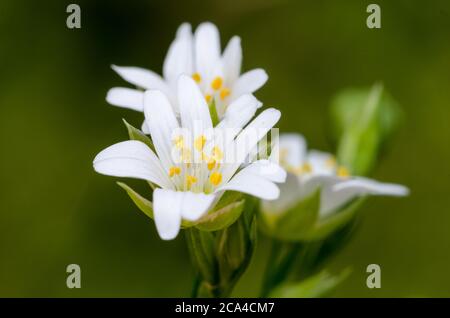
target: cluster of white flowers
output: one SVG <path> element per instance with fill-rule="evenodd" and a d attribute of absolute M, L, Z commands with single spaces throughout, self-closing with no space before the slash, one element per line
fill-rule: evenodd
<path fill-rule="evenodd" d="M 216 26 L 210 23 L 202 23 L 193 34 L 189 24 L 181 24 L 166 56 L 163 66 L 163 76 L 142 68 L 112 66 L 117 73 L 136 88 L 114 87 L 107 94 L 107 100 L 110 104 L 143 112 L 146 117 L 141 131 L 150 135 L 154 149 L 140 141 L 132 140 L 117 143 L 100 152 L 94 160 L 94 169 L 101 174 L 147 180 L 156 187 L 153 192 L 153 210 L 155 223 L 160 237 L 167 240 L 177 236 L 183 220 L 196 221 L 213 209 L 225 191 L 237 191 L 263 199 L 262 210 L 268 213 L 280 213 L 291 207 L 318 187 L 322 187 L 320 211 L 322 215 L 330 214 L 354 197 L 370 194 L 381 195 L 406 195 L 407 189 L 399 185 L 383 184 L 365 178 L 351 177 L 345 167 L 340 167 L 331 155 L 314 151 L 306 153 L 306 143 L 300 135 L 282 135 L 278 147 L 273 148 L 273 153 L 279 150 L 282 168 L 273 160 L 257 160 L 247 165 L 242 164 L 258 143 L 278 121 L 281 113 L 271 107 L 253 118 L 262 104 L 252 94 L 266 82 L 267 76 L 263 69 L 254 69 L 241 75 L 242 50 L 239 37 L 233 37 L 221 55 L 220 37 Z M 224 161 L 224 157 L 231 153 L 233 160 Z M 281 194 L 276 183 L 281 183 Z M 214 123 L 215 116 L 219 123 Z"/>
<path fill-rule="evenodd" d="M 217 28 L 212 23 L 202 23 L 193 36 L 189 25 L 183 24 L 177 32 L 176 38 L 171 45 L 163 66 L 164 79 L 155 73 L 135 67 L 112 67 L 124 78 L 140 89 L 114 88 L 107 93 L 107 101 L 111 104 L 145 112 L 143 130 L 150 134 L 156 152 L 142 142 L 134 140 L 121 142 L 104 149 L 94 160 L 94 168 L 97 172 L 108 175 L 144 179 L 157 186 L 153 193 L 154 220 L 161 239 L 173 239 L 178 234 L 182 220 L 196 221 L 212 209 L 226 190 L 236 191 L 252 195 L 261 199 L 272 200 L 278 198 L 279 190 L 275 183 L 285 181 L 286 172 L 276 164 L 266 160 L 259 160 L 243 167 L 244 161 L 257 144 L 279 120 L 281 113 L 273 108 L 266 109 L 253 119 L 258 108 L 263 105 L 251 94 L 266 82 L 267 76 L 263 70 L 257 69 L 240 75 L 242 55 L 239 38 L 233 37 L 221 57 L 220 52 L 220 41 Z M 214 127 L 209 107 L 214 107 L 220 122 Z"/>

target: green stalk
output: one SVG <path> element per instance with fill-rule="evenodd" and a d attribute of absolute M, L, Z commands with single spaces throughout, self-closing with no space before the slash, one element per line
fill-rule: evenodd
<path fill-rule="evenodd" d="M 261 293 L 261 297 L 267 297 L 271 290 L 287 279 L 291 271 L 293 265 L 297 256 L 303 247 L 300 243 L 287 243 L 273 240 L 266 270 L 263 280 L 263 283 Z"/>

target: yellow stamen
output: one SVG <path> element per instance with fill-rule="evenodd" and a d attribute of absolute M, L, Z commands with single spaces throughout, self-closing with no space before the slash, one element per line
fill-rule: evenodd
<path fill-rule="evenodd" d="M 308 163 L 304 163 L 301 168 L 302 173 L 308 173 L 312 172 L 312 166 Z"/>
<path fill-rule="evenodd" d="M 180 135 L 180 136 L 175 137 L 173 141 L 174 145 L 175 143 L 176 148 L 181 149 L 182 149 L 184 145 L 184 141 L 183 136 Z"/>
<path fill-rule="evenodd" d="M 192 76 L 192 80 L 193 78 L 195 82 L 199 83 L 201 82 L 201 78 L 200 74 L 196 72 L 196 74 L 195 72 Z"/>
<path fill-rule="evenodd" d="M 213 170 L 216 164 L 216 161 L 214 159 L 210 159 L 207 164 L 208 171 L 209 169 L 211 172 L 212 168 Z"/>
<path fill-rule="evenodd" d="M 340 166 L 337 170 L 337 175 L 340 177 L 346 177 L 350 176 L 349 170 L 345 167 L 344 166 Z"/>
<path fill-rule="evenodd" d="M 209 159 L 207 155 L 205 154 L 207 153 L 202 152 L 201 155 L 201 160 L 207 162 L 209 161 Z"/>
<path fill-rule="evenodd" d="M 218 146 L 214 146 L 212 150 L 212 154 L 213 158 L 217 161 L 220 161 L 223 157 L 223 153 Z"/>
<path fill-rule="evenodd" d="M 210 176 L 210 182 L 215 186 L 216 186 L 221 183 L 222 179 L 222 174 L 218 172 L 213 172 Z"/>
<path fill-rule="evenodd" d="M 223 81 L 223 79 L 219 76 L 215 78 L 214 79 L 211 83 L 211 87 L 215 90 L 219 90 L 221 88 Z"/>
<path fill-rule="evenodd" d="M 175 175 L 179 175 L 181 172 L 181 168 L 179 167 L 174 166 L 170 168 L 169 171 L 169 176 L 172 177 Z"/>
<path fill-rule="evenodd" d="M 190 163 L 191 161 L 191 154 L 192 154 L 190 149 L 185 147 L 183 147 L 181 151 L 181 157 L 183 162 L 186 163 Z"/>
<path fill-rule="evenodd" d="M 202 136 L 197 137 L 194 143 L 195 149 L 199 151 L 200 152 L 202 151 L 205 145 L 206 141 L 206 137 L 204 135 L 200 135 Z"/>
<path fill-rule="evenodd" d="M 221 100 L 223 100 L 228 96 L 229 96 L 231 92 L 230 89 L 226 88 L 222 88 L 220 92 L 220 96 Z"/>
<path fill-rule="evenodd" d="M 212 96 L 208 94 L 206 96 L 205 94 L 205 99 L 208 104 L 211 100 Z"/>
<path fill-rule="evenodd" d="M 186 178 L 186 182 L 189 189 L 192 185 L 193 184 L 197 182 L 197 178 L 196 177 L 191 175 L 187 175 Z"/>

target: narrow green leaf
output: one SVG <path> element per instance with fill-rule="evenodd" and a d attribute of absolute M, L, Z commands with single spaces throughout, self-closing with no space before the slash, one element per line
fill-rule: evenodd
<path fill-rule="evenodd" d="M 144 143 L 148 146 L 154 151 L 155 151 L 155 149 L 151 139 L 140 130 L 134 127 L 130 124 L 124 119 L 123 120 L 123 121 L 128 131 L 129 137 L 131 140 L 135 140 L 140 141 Z"/>
<path fill-rule="evenodd" d="M 124 183 L 120 182 L 117 182 L 118 185 L 126 191 L 129 196 L 139 209 L 148 216 L 153 219 L 153 211 L 152 202 L 146 199 L 140 195 L 130 187 Z"/>

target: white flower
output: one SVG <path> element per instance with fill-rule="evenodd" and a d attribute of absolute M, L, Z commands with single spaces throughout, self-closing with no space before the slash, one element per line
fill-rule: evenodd
<path fill-rule="evenodd" d="M 314 150 L 307 152 L 305 139 L 299 134 L 282 134 L 279 139 L 279 147 L 280 163 L 288 172 L 286 182 L 280 186 L 281 193 L 279 198 L 274 201 L 263 201 L 262 208 L 263 212 L 280 213 L 293 207 L 320 187 L 321 188 L 320 207 L 319 213 L 321 217 L 327 216 L 337 211 L 352 200 L 360 196 L 371 195 L 404 196 L 408 194 L 409 190 L 405 187 L 401 185 L 386 183 L 381 183 L 367 178 L 351 176 L 346 168 L 338 165 L 333 155 L 327 153 Z"/>
<path fill-rule="evenodd" d="M 182 219 L 196 221 L 211 209 L 226 190 L 232 190 L 252 195 L 267 200 L 276 199 L 279 195 L 279 189 L 273 182 L 283 182 L 287 173 L 279 166 L 266 160 L 259 160 L 239 170 L 248 152 L 241 149 L 252 149 L 280 119 L 280 112 L 272 108 L 264 111 L 247 125 L 253 116 L 258 102 L 250 95 L 242 96 L 230 105 L 222 121 L 213 128 L 207 103 L 194 80 L 187 76 L 183 75 L 179 77 L 177 93 L 180 121 L 176 116 L 167 97 L 161 91 L 149 90 L 144 93 L 144 113 L 156 153 L 143 143 L 135 140 L 120 142 L 107 148 L 97 155 L 93 162 L 95 171 L 103 174 L 121 177 L 129 177 L 147 180 L 157 186 L 153 193 L 153 208 L 154 218 L 159 235 L 163 239 L 173 239 L 178 234 Z M 221 147 L 211 141 L 212 136 L 220 136 L 227 128 L 240 128 L 246 126 L 239 134 L 235 133 L 232 138 L 227 138 Z M 185 139 L 191 136 L 176 133 L 185 130 L 192 134 L 192 144 Z M 228 152 L 233 152 L 234 158 L 232 162 L 224 160 Z M 197 129 L 200 122 L 202 129 Z"/>
<path fill-rule="evenodd" d="M 141 89 L 134 89 L 119 87 L 112 88 L 107 95 L 107 101 L 113 105 L 140 111 L 144 110 L 143 99 L 144 94 L 142 90 L 155 89 L 162 91 L 168 98 L 177 113 L 179 106 L 176 97 L 176 86 L 178 77 L 182 74 L 191 76 L 197 83 L 201 90 L 202 94 L 208 103 L 214 99 L 219 119 L 223 116 L 228 105 L 243 94 L 251 94 L 262 86 L 267 80 L 267 75 L 263 69 L 254 69 L 241 75 L 242 50 L 239 37 L 235 36 L 231 39 L 222 54 L 218 29 L 214 24 L 206 22 L 199 25 L 194 34 L 192 34 L 190 24 L 185 23 L 181 25 L 177 31 L 175 39 L 170 46 L 163 65 L 163 77 L 151 71 L 136 67 L 125 67 L 113 66 L 114 70 L 124 79 Z"/>

